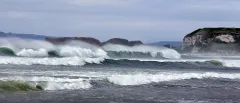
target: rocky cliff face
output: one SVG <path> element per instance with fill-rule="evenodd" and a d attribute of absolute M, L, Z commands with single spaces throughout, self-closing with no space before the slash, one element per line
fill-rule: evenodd
<path fill-rule="evenodd" d="M 129 41 L 125 39 L 119 38 L 115 38 L 111 39 L 103 43 L 102 44 L 102 45 L 109 44 L 117 44 L 129 46 L 139 45 L 144 44 L 140 41 Z"/>
<path fill-rule="evenodd" d="M 199 29 L 185 36 L 183 40 L 182 49 L 183 52 L 200 53 L 206 53 L 210 52 L 217 53 L 236 53 L 240 52 L 240 28 L 201 28 L 203 29 Z"/>

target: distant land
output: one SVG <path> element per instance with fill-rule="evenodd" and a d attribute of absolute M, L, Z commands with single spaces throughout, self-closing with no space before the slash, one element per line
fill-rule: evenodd
<path fill-rule="evenodd" d="M 183 44 L 182 43 L 181 41 L 158 41 L 160 42 L 150 43 L 149 44 L 149 45 L 160 46 L 170 45 L 174 47 L 179 47 Z"/>
<path fill-rule="evenodd" d="M 44 39 L 50 36 L 39 35 L 33 34 L 16 33 L 14 33 L 8 32 L 10 33 L 1 32 L 0 30 L 0 37 L 16 37 L 25 39 L 29 39 L 42 40 L 46 40 Z M 182 42 L 180 41 L 161 41 L 159 42 L 151 43 L 147 43 L 148 45 L 161 46 L 170 45 L 174 47 L 177 47 L 181 46 Z"/>
<path fill-rule="evenodd" d="M 21 38 L 30 39 L 43 40 L 47 37 L 43 35 L 27 34 L 18 33 L 14 33 L 8 32 L 10 33 L 5 33 L 0 31 L 0 37 L 17 37 Z"/>

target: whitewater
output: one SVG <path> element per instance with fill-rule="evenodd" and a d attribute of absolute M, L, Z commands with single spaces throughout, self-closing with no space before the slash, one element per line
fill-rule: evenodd
<path fill-rule="evenodd" d="M 125 59 L 130 60 L 146 61 L 169 62 L 204 62 L 214 60 L 216 60 L 223 63 L 224 66 L 231 67 L 240 67 L 238 63 L 237 56 L 233 57 L 225 56 L 221 57 L 221 56 L 209 56 L 193 55 L 198 58 L 191 59 L 182 57 L 180 53 L 175 50 L 163 47 L 149 46 L 147 45 L 127 46 L 116 44 L 108 44 L 101 47 L 89 44 L 84 42 L 78 41 L 70 41 L 64 44 L 58 45 L 53 44 L 45 41 L 37 40 L 33 40 L 14 38 L 9 38 L 5 39 L 1 38 L 0 41 L 0 64 L 4 64 L 27 65 L 53 65 L 78 66 L 82 66 L 86 64 L 99 64 L 103 63 L 106 59 L 117 60 L 121 60 Z M 184 57 L 187 54 L 183 54 Z M 228 58 L 227 60 L 224 58 Z"/>
<path fill-rule="evenodd" d="M 98 46 L 79 41 L 70 41 L 63 44 L 53 44 L 49 42 L 40 40 L 33 40 L 13 38 L 0 39 L 0 103 L 14 103 L 18 102 L 25 103 L 32 103 L 37 101 L 59 103 L 73 102 L 108 103 L 157 103 L 161 102 L 182 103 L 192 103 L 199 102 L 204 103 L 238 102 L 240 93 L 240 56 L 209 55 L 195 54 L 182 54 L 175 50 L 166 47 L 145 45 L 128 46 L 116 44 L 107 44 L 102 46 Z"/>

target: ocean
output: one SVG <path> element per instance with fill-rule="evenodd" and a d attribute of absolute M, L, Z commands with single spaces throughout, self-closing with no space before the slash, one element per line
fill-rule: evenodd
<path fill-rule="evenodd" d="M 4 39 L 0 40 L 0 98 L 0 103 L 236 103 L 240 101 L 240 56 L 225 56 L 213 54 L 182 54 L 172 49 L 154 46 L 142 45 L 130 47 L 121 45 L 110 44 L 100 47 L 76 41 L 65 44 L 55 45 L 44 41 L 32 40 L 25 40 L 13 38 L 9 39 Z"/>

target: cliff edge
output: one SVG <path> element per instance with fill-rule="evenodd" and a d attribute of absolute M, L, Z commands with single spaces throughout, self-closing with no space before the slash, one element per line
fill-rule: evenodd
<path fill-rule="evenodd" d="M 191 33 L 186 35 L 183 40 L 182 48 L 181 48 L 183 52 L 198 53 L 239 53 L 240 51 L 240 28 L 201 28 L 196 30 Z"/>

